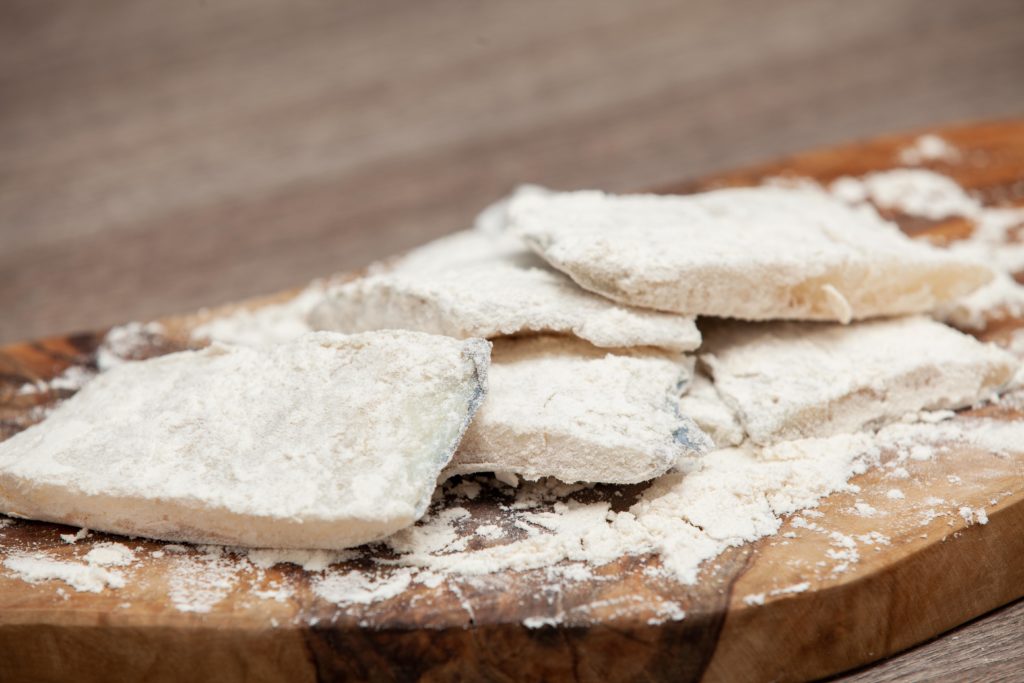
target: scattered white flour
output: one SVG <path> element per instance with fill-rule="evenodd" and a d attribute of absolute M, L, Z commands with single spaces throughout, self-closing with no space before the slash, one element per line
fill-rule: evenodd
<path fill-rule="evenodd" d="M 845 176 L 834 181 L 830 187 L 831 194 L 850 204 L 857 204 L 869 200 L 880 208 L 894 210 L 904 214 L 936 220 L 955 216 L 970 217 L 978 215 L 982 209 L 980 203 L 966 193 L 960 185 L 947 176 L 924 169 L 896 169 L 871 173 L 859 178 Z"/>
<path fill-rule="evenodd" d="M 323 302 L 310 313 L 310 324 L 316 329 L 350 333 L 382 329 L 409 329 L 461 338 L 480 337 L 486 338 L 539 333 L 574 335 L 602 347 L 654 346 L 679 351 L 694 350 L 701 341 L 692 317 L 624 306 L 578 287 L 569 277 L 555 270 L 527 249 L 517 238 L 505 234 L 493 235 L 471 230 L 457 233 L 419 248 L 396 262 L 391 271 L 377 273 L 329 289 Z M 437 254 L 437 258 L 428 258 L 422 253 Z"/>
<path fill-rule="evenodd" d="M 322 571 L 332 564 L 345 561 L 359 556 L 358 551 L 346 550 L 340 551 L 250 548 L 246 549 L 238 548 L 237 552 L 244 553 L 252 564 L 259 568 L 268 568 L 278 564 L 292 564 L 297 565 L 308 571 Z"/>
<path fill-rule="evenodd" d="M 121 543 L 113 542 L 105 542 L 93 545 L 85 556 L 85 560 L 91 564 L 107 566 L 127 566 L 134 562 L 135 558 L 134 551 Z"/>
<path fill-rule="evenodd" d="M 83 528 L 73 534 L 61 534 L 60 537 L 63 542 L 70 544 L 74 544 L 78 541 L 87 538 L 89 535 L 89 529 Z"/>
<path fill-rule="evenodd" d="M 228 315 L 214 318 L 192 330 L 192 339 L 217 341 L 252 346 L 259 346 L 291 341 L 312 330 L 307 321 L 307 316 L 313 308 L 323 300 L 327 282 L 317 279 L 294 297 L 282 303 L 265 305 L 250 309 L 242 308 Z"/>
<path fill-rule="evenodd" d="M 609 195 L 599 192 L 559 193 L 515 199 L 509 209 L 513 230 L 552 265 L 571 276 L 579 285 L 619 302 L 686 314 L 700 314 L 754 320 L 780 319 L 849 321 L 868 317 L 930 311 L 938 304 L 970 293 L 993 278 L 988 267 L 907 238 L 895 224 L 883 220 L 870 205 L 850 206 L 820 191 L 761 187 L 725 189 L 691 196 Z"/>
<path fill-rule="evenodd" d="M 25 553 L 21 552 L 13 553 L 4 559 L 3 565 L 21 579 L 31 583 L 53 580 L 60 580 L 78 591 L 91 592 L 100 592 L 107 587 L 118 589 L 125 586 L 125 578 L 122 572 L 106 569 L 107 566 L 128 566 L 135 560 L 134 551 L 119 543 L 101 543 L 95 545 L 86 554 L 82 562 L 55 559 L 44 552 Z"/>
<path fill-rule="evenodd" d="M 271 600 L 282 603 L 293 597 L 295 593 L 294 589 L 290 586 L 284 585 L 272 584 L 268 589 L 255 589 L 250 593 L 261 600 Z"/>
<path fill-rule="evenodd" d="M 877 531 L 872 531 L 866 534 L 862 534 L 855 536 L 856 540 L 863 544 L 875 545 L 876 547 L 888 545 L 891 543 L 891 539 L 887 536 Z"/>
<path fill-rule="evenodd" d="M 337 571 L 329 572 L 313 581 L 313 593 L 330 602 L 338 604 L 368 604 L 389 599 L 401 594 L 411 583 L 415 572 L 407 568 L 398 568 L 385 577 L 370 577 L 359 571 Z"/>
<path fill-rule="evenodd" d="M 831 569 L 832 574 L 838 574 L 847 571 L 851 565 L 856 564 L 860 559 L 860 555 L 857 544 L 856 539 L 850 536 L 837 531 L 831 531 L 829 535 L 832 547 L 826 552 L 826 556 L 836 562 Z"/>
<path fill-rule="evenodd" d="M 260 348 L 215 344 L 198 351 L 188 351 L 121 365 L 104 372 L 52 412 L 46 420 L 0 443 L 0 509 L 37 519 L 168 540 L 209 541 L 259 547 L 342 548 L 376 540 L 417 520 L 426 509 L 441 473 L 483 397 L 490 348 L 486 340 L 459 340 L 413 332 L 390 331 L 347 336 L 313 332 L 293 342 Z"/>
<path fill-rule="evenodd" d="M 1016 282 L 1014 278 L 1004 272 L 999 272 L 993 282 L 965 297 L 939 308 L 936 316 L 959 328 L 969 330 L 981 330 L 994 321 L 1016 318 L 1024 315 L 1024 288 Z"/>
<path fill-rule="evenodd" d="M 896 479 L 909 479 L 910 477 L 909 471 L 904 467 L 898 466 L 891 469 L 885 476 L 890 477 Z"/>
<path fill-rule="evenodd" d="M 923 163 L 934 161 L 955 162 L 961 159 L 961 154 L 959 150 L 944 139 L 934 134 L 926 134 L 917 138 L 913 144 L 900 150 L 897 157 L 901 163 L 909 165 L 919 165 Z"/>
<path fill-rule="evenodd" d="M 563 615 L 552 617 L 527 617 L 522 622 L 525 627 L 531 629 L 536 629 L 546 627 L 555 627 L 562 623 L 563 619 Z"/>
<path fill-rule="evenodd" d="M 52 559 L 44 553 L 18 554 L 10 555 L 3 560 L 4 567 L 14 572 L 17 577 L 29 583 L 36 583 L 52 580 L 62 581 L 78 591 L 99 593 L 108 587 L 116 589 L 124 587 L 125 581 L 123 574 L 92 564 Z"/>
<path fill-rule="evenodd" d="M 796 584 L 771 591 L 770 595 L 773 596 L 791 594 L 795 594 L 805 592 L 810 589 L 810 582 L 803 582 Z"/>
<path fill-rule="evenodd" d="M 97 365 L 100 371 L 104 372 L 125 362 L 138 359 L 136 354 L 155 339 L 163 336 L 166 332 L 164 326 L 157 322 L 132 322 L 112 328 L 106 335 L 103 342 L 97 350 Z"/>
<path fill-rule="evenodd" d="M 968 525 L 976 524 L 984 525 L 988 523 L 988 517 L 984 508 L 978 508 L 973 510 L 969 507 L 963 506 L 958 509 L 958 513 Z"/>
<path fill-rule="evenodd" d="M 905 495 L 901 489 L 895 488 L 891 488 L 886 493 L 886 497 L 891 500 L 900 500 L 905 499 Z"/>
<path fill-rule="evenodd" d="M 498 525 L 492 524 L 488 524 L 486 525 L 481 525 L 476 528 L 475 533 L 487 539 L 495 539 L 500 538 L 504 535 L 501 529 Z"/>
<path fill-rule="evenodd" d="M 941 307 L 936 316 L 963 329 L 982 329 L 992 322 L 1024 315 L 1024 289 L 1012 276 L 1024 270 L 1024 244 L 1019 241 L 1017 235 L 1024 226 L 1024 207 L 1012 208 L 986 208 L 974 219 L 975 227 L 970 237 L 954 243 L 949 247 L 950 251 L 991 264 L 998 269 L 997 276 L 992 282 L 973 293 Z"/>
<path fill-rule="evenodd" d="M 222 548 L 216 546 L 200 547 L 200 554 L 177 555 L 170 570 L 168 584 L 168 595 L 175 608 L 183 612 L 209 613 L 217 603 L 225 599 L 236 586 L 240 578 L 237 559 L 225 556 Z"/>
<path fill-rule="evenodd" d="M 879 511 L 874 507 L 869 504 L 862 501 L 855 502 L 854 509 L 858 515 L 866 517 L 873 517 L 878 515 Z"/>
<path fill-rule="evenodd" d="M 94 377 L 95 373 L 85 367 L 72 365 L 67 368 L 60 374 L 49 381 L 49 388 L 53 390 L 61 390 L 76 391 L 80 389 L 90 380 Z"/>
<path fill-rule="evenodd" d="M 1001 207 L 999 208 L 987 208 L 974 218 L 974 229 L 969 238 L 952 243 L 948 250 L 964 257 L 983 260 L 1011 273 L 1024 269 L 1024 244 L 1018 238 L 1024 228 L 1024 207 Z"/>
<path fill-rule="evenodd" d="M 822 516 L 810 507 L 827 494 L 849 489 L 848 478 L 877 464 L 883 451 L 898 462 L 911 456 L 913 443 L 924 443 L 941 453 L 940 444 L 952 444 L 994 454 L 1020 452 L 1024 425 L 980 418 L 960 418 L 934 422 L 922 421 L 892 424 L 875 434 L 859 434 L 781 443 L 766 449 L 737 448 L 718 450 L 689 464 L 687 473 L 670 473 L 657 480 L 628 511 L 614 513 L 606 502 L 586 503 L 563 499 L 572 490 L 546 482 L 523 483 L 511 508 L 516 514 L 515 526 L 527 534 L 516 540 L 501 539 L 479 550 L 467 550 L 461 530 L 472 527 L 470 512 L 460 507 L 442 509 L 386 540 L 398 557 L 389 563 L 454 575 L 481 575 L 506 570 L 528 570 L 568 562 L 568 566 L 601 565 L 624 555 L 658 552 L 666 574 L 684 582 L 695 582 L 700 564 L 726 549 L 776 532 L 784 515 L 803 509 L 802 516 L 791 519 L 793 527 L 817 530 L 821 526 L 804 518 Z M 841 573 L 860 560 L 858 542 L 877 547 L 889 544 L 891 539 L 877 531 L 853 537 L 830 530 L 830 572 Z M 922 524 L 942 513 L 926 509 Z M 925 505 L 943 505 L 944 501 L 932 500 Z M 978 511 L 972 511 L 973 519 L 981 521 Z M 862 504 L 860 512 L 871 512 Z"/>
<path fill-rule="evenodd" d="M 670 621 L 680 621 L 686 618 L 686 613 L 684 609 L 676 603 L 665 601 L 658 604 L 656 608 L 656 616 L 647 621 L 648 625 L 656 625 Z"/>
<path fill-rule="evenodd" d="M 658 479 L 628 511 L 614 513 L 607 502 L 585 503 L 557 498 L 566 492 L 545 482 L 523 484 L 517 493 L 516 516 L 527 536 L 472 551 L 462 548 L 456 526 L 464 524 L 469 512 L 446 508 L 387 539 L 399 565 L 464 575 L 549 567 L 563 561 L 601 565 L 624 555 L 658 552 L 668 574 L 684 582 L 695 582 L 700 564 L 728 548 L 775 532 L 781 523 L 781 516 L 814 505 L 824 495 L 845 488 L 848 478 L 878 461 L 879 451 L 869 435 L 844 435 L 833 438 L 784 443 L 758 452 L 746 448 L 719 450 L 691 463 L 689 473 L 671 473 Z"/>
<path fill-rule="evenodd" d="M 750 594 L 744 597 L 744 603 L 750 606 L 761 605 L 765 605 L 766 593 L 757 593 L 755 594 Z"/>
<path fill-rule="evenodd" d="M 95 376 L 94 372 L 84 366 L 72 365 L 48 381 L 39 381 L 26 383 L 21 386 L 16 393 L 20 395 L 44 393 L 50 391 L 76 391 L 80 389 Z"/>

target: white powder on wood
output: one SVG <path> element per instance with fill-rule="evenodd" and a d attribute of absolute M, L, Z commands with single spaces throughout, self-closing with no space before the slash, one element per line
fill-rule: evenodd
<path fill-rule="evenodd" d="M 365 574 L 356 570 L 345 572 L 333 572 L 313 580 L 313 592 L 318 596 L 330 602 L 338 604 L 368 604 L 390 599 L 400 594 L 411 585 L 414 574 L 412 570 L 405 568 L 399 568 L 385 577 L 369 577 Z"/>
<path fill-rule="evenodd" d="M 74 544 L 78 541 L 87 538 L 89 535 L 89 529 L 82 528 L 77 532 L 73 534 L 61 534 L 60 537 L 63 542 L 70 544 Z"/>
<path fill-rule="evenodd" d="M 561 499 L 568 491 L 542 482 L 525 484 L 516 495 L 516 526 L 528 532 L 518 540 L 503 539 L 480 550 L 467 550 L 459 542 L 463 537 L 456 531 L 472 523 L 469 512 L 461 508 L 440 510 L 388 540 L 400 565 L 457 575 L 472 575 L 506 571 L 522 571 L 567 562 L 598 566 L 624 555 L 657 552 L 668 575 L 687 582 L 695 581 L 702 563 L 726 549 L 777 532 L 783 516 L 803 509 L 805 517 L 820 517 L 812 507 L 823 497 L 837 491 L 854 490 L 848 479 L 878 464 L 883 453 L 906 459 L 908 443 L 952 444 L 994 454 L 1020 451 L 1024 429 L 1020 424 L 975 418 L 939 422 L 895 423 L 874 434 L 863 433 L 787 442 L 760 449 L 747 446 L 716 451 L 705 456 L 689 473 L 672 473 L 657 480 L 627 512 L 614 513 L 606 502 L 586 503 Z M 865 534 L 863 540 L 830 530 L 829 571 L 839 574 L 861 559 L 857 541 L 877 546 L 892 542 L 882 534 Z M 819 528 L 816 523 L 793 518 L 793 527 Z M 979 519 L 976 509 L 971 518 Z"/>
<path fill-rule="evenodd" d="M 120 543 L 112 542 L 94 544 L 85 556 L 86 561 L 92 564 L 108 566 L 126 566 L 135 561 L 134 551 Z"/>
<path fill-rule="evenodd" d="M 131 322 L 126 324 L 112 328 L 105 336 L 103 342 L 97 350 L 97 365 L 100 371 L 106 371 L 127 361 L 138 360 L 138 353 L 143 350 L 156 339 L 160 338 L 167 332 L 162 324 L 157 322 Z"/>
<path fill-rule="evenodd" d="M 901 163 L 909 165 L 919 165 L 923 163 L 936 161 L 955 162 L 961 159 L 961 152 L 946 140 L 934 134 L 927 134 L 918 137 L 911 145 L 901 149 L 898 153 L 898 159 Z"/>
<path fill-rule="evenodd" d="M 720 190 L 693 196 L 609 195 L 598 192 L 559 193 L 544 197 L 523 197 L 509 207 L 513 229 L 547 261 L 586 288 L 620 302 L 681 313 L 752 319 L 803 319 L 847 321 L 866 317 L 928 311 L 940 303 L 970 293 L 993 278 L 987 267 L 908 239 L 895 225 L 882 220 L 870 206 L 851 207 L 820 192 L 769 187 Z"/>
<path fill-rule="evenodd" d="M 981 211 L 981 204 L 965 192 L 962 187 L 949 177 L 932 171 L 921 169 L 895 169 L 870 173 L 860 178 L 842 177 L 832 183 L 830 189 L 833 194 L 844 201 L 853 204 L 869 200 L 880 208 L 894 210 L 904 214 L 937 220 L 954 216 L 972 217 Z"/>
<path fill-rule="evenodd" d="M 299 566 L 308 571 L 321 571 L 332 564 L 345 561 L 359 556 L 358 551 L 349 550 L 341 551 L 311 550 L 253 548 L 243 549 L 239 548 L 237 552 L 244 552 L 250 562 L 258 568 L 268 568 L 280 564 L 293 564 Z"/>
<path fill-rule="evenodd" d="M 984 525 L 988 523 L 988 517 L 984 508 L 972 509 L 966 506 L 963 506 L 958 508 L 958 513 L 969 526 L 975 524 Z"/>
<path fill-rule="evenodd" d="M 176 540 L 225 542 L 239 545 L 336 549 L 375 540 L 411 523 L 425 511 L 440 471 L 446 465 L 483 396 L 490 344 L 482 340 L 461 341 L 418 333 L 393 331 L 349 336 L 314 332 L 292 343 L 258 349 L 219 345 L 118 366 L 103 374 L 54 411 L 46 421 L 0 443 L 0 504 L 4 510 L 31 517 L 120 533 Z"/>
<path fill-rule="evenodd" d="M 224 556 L 223 549 L 216 547 L 202 548 L 199 554 L 179 554 L 174 558 L 168 580 L 168 596 L 176 610 L 184 612 L 208 613 L 219 603 L 230 595 L 240 581 L 239 565 L 236 559 Z"/>
<path fill-rule="evenodd" d="M 96 565 L 52 559 L 41 553 L 32 554 L 11 554 L 3 560 L 4 567 L 13 572 L 19 578 L 30 583 L 36 583 L 53 580 L 62 581 L 78 591 L 99 593 L 108 587 L 117 589 L 125 586 L 125 580 L 123 574 Z"/>
<path fill-rule="evenodd" d="M 992 282 L 973 293 L 943 306 L 937 313 L 937 317 L 961 329 L 970 330 L 983 330 L 991 323 L 997 321 L 1018 318 L 1024 315 L 1024 288 L 1005 272 L 1000 272 Z"/>
<path fill-rule="evenodd" d="M 797 584 L 796 584 L 771 591 L 770 595 L 775 596 L 780 595 L 795 594 L 805 592 L 810 589 L 810 582 L 802 582 Z"/>
<path fill-rule="evenodd" d="M 524 538 L 471 551 L 459 548 L 457 527 L 467 522 L 468 513 L 454 515 L 446 508 L 388 540 L 402 565 L 456 574 L 476 574 L 546 567 L 566 561 L 600 565 L 627 554 L 659 553 L 666 571 L 682 581 L 695 582 L 701 562 L 719 554 L 723 550 L 777 531 L 783 515 L 813 505 L 824 495 L 845 488 L 849 477 L 877 461 L 879 452 L 870 435 L 846 435 L 838 437 L 780 444 L 768 450 L 728 449 L 708 454 L 690 474 L 674 473 L 659 478 L 627 512 L 614 513 L 607 502 L 583 503 L 570 500 L 544 505 L 546 483 L 525 484 L 516 498 L 522 501 L 516 514 L 527 534 Z"/>
<path fill-rule="evenodd" d="M 981 330 L 993 322 L 1024 316 L 1024 287 L 1017 283 L 1013 275 L 1024 270 L 1024 248 L 1017 236 L 1024 225 L 1024 207 L 1012 208 L 986 208 L 974 219 L 975 227 L 969 238 L 954 243 L 949 247 L 950 251 L 991 264 L 998 269 L 997 276 L 992 282 L 973 293 L 945 305 L 938 311 L 937 316 L 963 329 Z"/>
<path fill-rule="evenodd" d="M 53 580 L 62 581 L 78 591 L 91 592 L 99 592 L 108 587 L 117 589 L 125 586 L 125 577 L 122 572 L 106 569 L 107 566 L 128 566 L 135 560 L 134 551 L 119 543 L 102 543 L 94 545 L 84 558 L 85 563 L 55 559 L 42 552 L 29 553 L 19 552 L 9 555 L 3 562 L 4 567 L 13 572 L 20 579 L 30 583 L 36 583 Z"/>
<path fill-rule="evenodd" d="M 50 391 L 77 391 L 95 376 L 94 372 L 82 366 L 72 365 L 48 381 L 39 380 L 23 384 L 16 393 L 20 395 L 44 393 Z"/>

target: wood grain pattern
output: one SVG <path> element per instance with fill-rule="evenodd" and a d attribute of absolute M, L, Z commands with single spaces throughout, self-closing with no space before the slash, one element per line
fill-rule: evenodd
<path fill-rule="evenodd" d="M 124 588 L 97 594 L 60 592 L 51 584 L 30 585 L 10 576 L 0 576 L 0 671 L 6 679 L 54 680 L 72 669 L 80 680 L 102 680 L 113 667 L 126 678 L 169 680 L 216 670 L 221 680 L 404 680 L 409 678 L 491 680 L 805 680 L 857 667 L 925 640 L 1024 595 L 1024 452 L 999 456 L 960 444 L 934 460 L 906 462 L 912 477 L 899 483 L 907 498 L 893 501 L 886 494 L 893 484 L 877 469 L 855 478 L 860 492 L 831 495 L 820 507 L 828 528 L 853 536 L 880 530 L 891 542 L 860 546 L 860 560 L 838 573 L 829 537 L 788 520 L 779 534 L 727 552 L 705 567 L 694 587 L 651 577 L 642 570 L 659 562 L 655 556 L 623 558 L 597 569 L 598 578 L 551 587 L 543 572 L 505 572 L 488 584 L 451 577 L 437 587 L 414 585 L 383 603 L 338 607 L 313 593 L 309 574 L 289 565 L 259 571 L 234 559 L 234 584 L 206 615 L 175 610 L 167 597 L 180 563 L 205 561 L 197 552 L 160 555 L 161 542 L 131 541 L 139 557 Z M 964 151 L 961 163 L 933 164 L 992 203 L 1024 203 L 1024 120 L 941 130 L 941 134 Z M 42 416 L 37 407 L 63 396 L 19 392 L 23 383 L 51 377 L 71 365 L 92 365 L 100 334 L 13 345 L 0 350 L 0 424 L 7 435 Z M 914 139 L 905 135 L 796 156 L 778 163 L 671 187 L 676 190 L 755 183 L 768 176 L 793 175 L 824 179 L 896 166 L 898 150 Z M 0 530 L 5 550 L 44 549 L 55 557 L 80 558 L 92 543 L 114 538 L 100 534 L 72 546 L 57 539 L 67 528 L 35 522 L 20 522 Z M 483 522 L 509 525 L 509 513 L 498 511 L 499 492 L 488 491 L 474 501 L 459 501 L 472 513 L 464 535 Z M 988 511 L 989 523 L 971 525 L 957 514 L 921 515 L 933 497 Z M 155 340 L 150 351 L 158 354 L 182 345 L 193 318 L 166 319 L 170 335 Z M 960 414 L 1024 421 L 1024 413 L 1001 404 Z M 611 486 L 585 494 L 627 505 L 642 487 L 631 487 L 615 498 Z M 906 229 L 947 240 L 950 225 L 913 222 Z M 254 591 L 287 584 L 294 593 L 282 601 L 262 599 Z M 685 620 L 666 619 L 657 608 L 668 601 L 685 608 Z M 1009 321 L 984 332 L 983 338 L 1000 339 L 1024 321 Z M 562 617 L 558 627 L 526 628 L 525 617 Z M 869 519 L 852 510 L 856 499 L 883 512 Z M 348 568 L 374 575 L 388 571 L 355 559 Z M 902 676 L 896 664 L 867 677 Z M 764 594 L 764 604 L 751 604 L 747 596 Z M 806 582 L 804 592 L 786 591 Z"/>
<path fill-rule="evenodd" d="M 169 3 L 152 0 L 93 0 L 86 3 L 4 0 L 0 10 L 0 343 L 150 318 L 303 284 L 321 273 L 349 269 L 467 225 L 477 210 L 519 182 L 624 190 L 651 186 L 884 131 L 951 121 L 1013 115 L 1024 111 L 1024 4 L 1016 0 L 873 0 L 862 2 L 807 0 L 566 0 L 546 1 L 411 0 L 225 0 Z"/>

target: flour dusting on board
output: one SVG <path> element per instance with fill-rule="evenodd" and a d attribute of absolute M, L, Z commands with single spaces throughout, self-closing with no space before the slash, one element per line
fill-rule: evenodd
<path fill-rule="evenodd" d="M 97 365 L 100 371 L 108 370 L 127 361 L 140 359 L 140 355 L 154 340 L 163 336 L 166 331 L 163 325 L 158 322 L 132 322 L 112 328 L 107 334 L 97 351 Z"/>
<path fill-rule="evenodd" d="M 239 569 L 245 569 L 245 565 L 239 563 L 225 554 L 224 549 L 218 546 L 200 546 L 198 555 L 183 555 L 175 558 L 169 577 L 168 595 L 172 604 L 177 610 L 185 612 L 208 613 L 218 603 L 225 599 L 239 582 L 240 576 Z"/>
<path fill-rule="evenodd" d="M 981 211 L 981 204 L 969 195 L 952 179 L 941 174 L 922 169 L 896 169 L 870 173 L 860 178 L 844 177 L 837 179 L 830 187 L 832 194 L 846 202 L 854 204 L 869 200 L 880 208 L 895 210 L 909 215 L 923 217 L 935 220 L 953 216 L 975 216 Z"/>
<path fill-rule="evenodd" d="M 30 583 L 36 583 L 50 581 L 61 581 L 78 591 L 93 592 L 100 592 L 107 588 L 119 589 L 125 586 L 126 580 L 123 572 L 105 568 L 111 566 L 125 567 L 135 560 L 133 551 L 120 543 L 102 543 L 94 546 L 84 557 L 84 562 L 59 559 L 41 551 L 11 553 L 3 561 L 3 566 L 19 578 Z"/>
<path fill-rule="evenodd" d="M 914 166 L 929 162 L 955 162 L 960 160 L 962 155 L 958 149 L 942 137 L 932 134 L 918 136 L 912 144 L 898 151 L 898 158 L 900 162 L 907 165 Z"/>

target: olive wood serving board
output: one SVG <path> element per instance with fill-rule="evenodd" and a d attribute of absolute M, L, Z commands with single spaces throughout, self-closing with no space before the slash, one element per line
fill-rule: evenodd
<path fill-rule="evenodd" d="M 960 446 L 931 460 L 906 462 L 911 478 L 899 480 L 903 500 L 886 496 L 895 483 L 879 468 L 853 479 L 860 492 L 834 494 L 820 503 L 817 531 L 790 517 L 777 535 L 729 551 L 704 566 L 697 585 L 681 585 L 643 572 L 659 562 L 656 556 L 625 557 L 595 570 L 595 578 L 553 587 L 543 571 L 505 572 L 482 582 L 448 578 L 435 588 L 414 583 L 396 596 L 372 604 L 340 606 L 316 596 L 311 589 L 312 574 L 290 564 L 254 571 L 240 558 L 235 580 L 207 613 L 180 611 L 168 597 L 173 565 L 201 552 L 160 553 L 163 543 L 96 533 L 72 545 L 58 538 L 76 529 L 18 519 L 0 529 L 0 554 L 40 549 L 57 558 L 80 559 L 94 543 L 120 540 L 136 550 L 137 562 L 123 569 L 127 585 L 98 593 L 76 592 L 57 580 L 31 584 L 0 568 L 0 680 L 178 680 L 202 673 L 220 680 L 405 680 L 752 681 L 812 679 L 857 667 L 919 643 L 1024 595 L 1024 442 L 1018 454 L 998 455 Z M 70 390 L 22 391 L 24 384 L 51 379 L 73 365 L 94 369 L 103 331 L 15 344 L 0 349 L 0 440 L 41 419 L 46 407 L 71 394 Z M 1024 120 L 952 127 L 935 131 L 961 151 L 959 160 L 922 165 L 951 176 L 990 205 L 1024 204 Z M 822 181 L 901 166 L 897 153 L 925 130 L 795 156 L 775 163 L 663 188 L 675 192 L 760 183 L 765 177 L 796 176 Z M 185 347 L 191 326 L 235 307 L 163 320 L 166 333 L 152 337 L 143 355 L 156 355 Z M 943 242 L 970 234 L 971 222 L 959 218 L 935 221 L 890 214 L 907 233 Z M 501 522 L 504 514 L 494 503 L 505 495 L 498 487 L 486 487 L 477 499 L 459 502 L 473 515 L 459 532 L 470 536 L 481 521 Z M 857 542 L 858 560 L 839 572 L 832 530 L 854 537 L 881 531 L 890 543 Z M 643 487 L 599 487 L 585 494 L 625 506 Z M 980 333 L 983 339 L 1004 340 L 1024 321 L 1010 319 Z M 1002 404 L 972 411 L 1002 420 L 1024 420 L 1024 414 Z M 987 510 L 987 524 L 970 523 L 956 512 L 957 505 Z M 256 591 L 285 585 L 291 593 L 279 600 L 256 597 Z M 559 624 L 528 628 L 523 620 L 560 617 Z M 685 619 L 664 617 L 668 602 L 685 610 Z M 879 512 L 867 518 L 853 508 L 856 499 Z M 358 560 L 346 564 L 370 574 L 380 569 Z M 290 295 L 238 304 L 252 308 Z"/>

